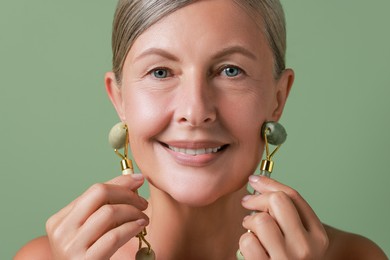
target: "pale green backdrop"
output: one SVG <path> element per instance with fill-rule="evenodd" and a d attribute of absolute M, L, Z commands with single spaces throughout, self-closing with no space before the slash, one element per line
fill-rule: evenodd
<path fill-rule="evenodd" d="M 111 22 L 116 1 L 112 0 L 17 0 L 1 0 L 0 5 L 0 209 L 0 259 L 11 259 L 16 250 L 30 239 L 45 233 L 44 225 L 47 218 L 69 202 L 95 182 L 102 182 L 119 174 L 118 160 L 107 144 L 106 133 L 118 119 L 105 93 L 103 82 L 104 72 L 110 69 L 110 40 Z M 323 221 L 340 228 L 365 235 L 376 242 L 390 255 L 390 208 L 389 204 L 390 192 L 389 156 L 390 138 L 389 100 L 390 90 L 389 62 L 390 58 L 389 14 L 390 0 L 339 0 L 284 0 L 288 26 L 288 65 L 296 70 L 296 81 L 282 121 L 289 133 L 288 141 L 277 156 L 275 178 L 297 189 L 309 202 Z"/>

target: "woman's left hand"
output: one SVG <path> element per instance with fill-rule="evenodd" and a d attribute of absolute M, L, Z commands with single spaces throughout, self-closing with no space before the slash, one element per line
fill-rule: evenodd
<path fill-rule="evenodd" d="M 244 218 L 243 227 L 251 231 L 244 234 L 240 240 L 240 251 L 246 260 L 257 259 L 322 259 L 328 247 L 328 236 L 321 222 L 311 208 L 298 192 L 272 179 L 262 176 L 251 176 L 249 179 L 251 186 L 260 194 L 256 195 L 248 195 L 243 199 L 242 205 L 246 208 L 257 212 Z"/>

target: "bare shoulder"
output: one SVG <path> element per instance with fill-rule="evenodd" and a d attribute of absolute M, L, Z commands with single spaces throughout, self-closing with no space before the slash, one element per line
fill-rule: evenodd
<path fill-rule="evenodd" d="M 350 233 L 331 227 L 325 224 L 324 226 L 329 238 L 329 245 L 326 259 L 357 259 L 355 260 L 364 259 L 388 259 L 382 249 L 372 241 L 362 236 L 356 234 Z"/>
<path fill-rule="evenodd" d="M 52 259 L 51 251 L 49 241 L 47 237 L 46 236 L 42 236 L 35 239 L 29 242 L 20 249 L 16 254 L 14 260 L 22 260 L 26 259 L 33 260 L 47 260 Z"/>

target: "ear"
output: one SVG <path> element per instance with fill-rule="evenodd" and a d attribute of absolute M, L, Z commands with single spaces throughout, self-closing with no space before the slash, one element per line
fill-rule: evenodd
<path fill-rule="evenodd" d="M 113 72 L 107 72 L 105 75 L 105 85 L 107 93 L 111 101 L 114 106 L 121 121 L 124 122 L 126 121 L 125 114 L 124 103 L 123 101 L 121 88 L 119 84 L 118 84 L 116 80 L 115 75 Z"/>
<path fill-rule="evenodd" d="M 284 107 L 286 103 L 288 96 L 294 81 L 294 71 L 291 69 L 285 69 L 280 77 L 277 81 L 276 92 L 276 104 L 273 110 L 272 116 L 272 120 L 277 122 L 280 118 L 283 112 Z"/>

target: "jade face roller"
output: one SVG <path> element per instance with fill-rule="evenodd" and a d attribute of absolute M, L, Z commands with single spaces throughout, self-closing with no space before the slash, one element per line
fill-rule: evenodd
<path fill-rule="evenodd" d="M 112 147 L 117 155 L 122 159 L 121 162 L 122 175 L 134 174 L 132 162 L 128 157 L 128 149 L 129 141 L 128 128 L 125 123 L 120 122 L 112 127 L 109 133 L 109 142 Z M 146 240 L 145 236 L 147 235 L 146 228 L 144 228 L 137 236 L 139 240 L 139 245 L 138 250 L 136 254 L 136 260 L 155 260 L 155 254 L 151 247 L 150 243 Z M 123 148 L 124 151 L 122 155 L 118 150 Z M 147 247 L 141 247 L 144 242 Z"/>
<path fill-rule="evenodd" d="M 264 123 L 261 130 L 261 134 L 263 137 L 265 142 L 265 146 L 266 158 L 261 161 L 260 168 L 260 175 L 270 177 L 273 169 L 274 163 L 271 159 L 285 141 L 287 137 L 286 129 L 278 122 L 269 121 Z M 239 249 L 236 254 L 237 260 L 245 260 Z M 269 144 L 276 146 L 276 147 L 270 154 Z M 253 194 L 259 194 L 258 192 L 254 191 Z M 249 229 L 248 232 L 252 232 Z M 253 214 L 256 212 L 252 212 Z"/>
<path fill-rule="evenodd" d="M 285 141 L 287 137 L 287 134 L 285 129 L 281 124 L 277 122 L 270 121 L 264 123 L 261 131 L 265 141 L 266 159 L 262 159 L 260 166 L 260 174 L 265 176 L 270 177 L 272 172 L 274 163 L 271 159 Z M 269 148 L 269 144 L 276 146 L 275 150 L 271 154 Z"/>

